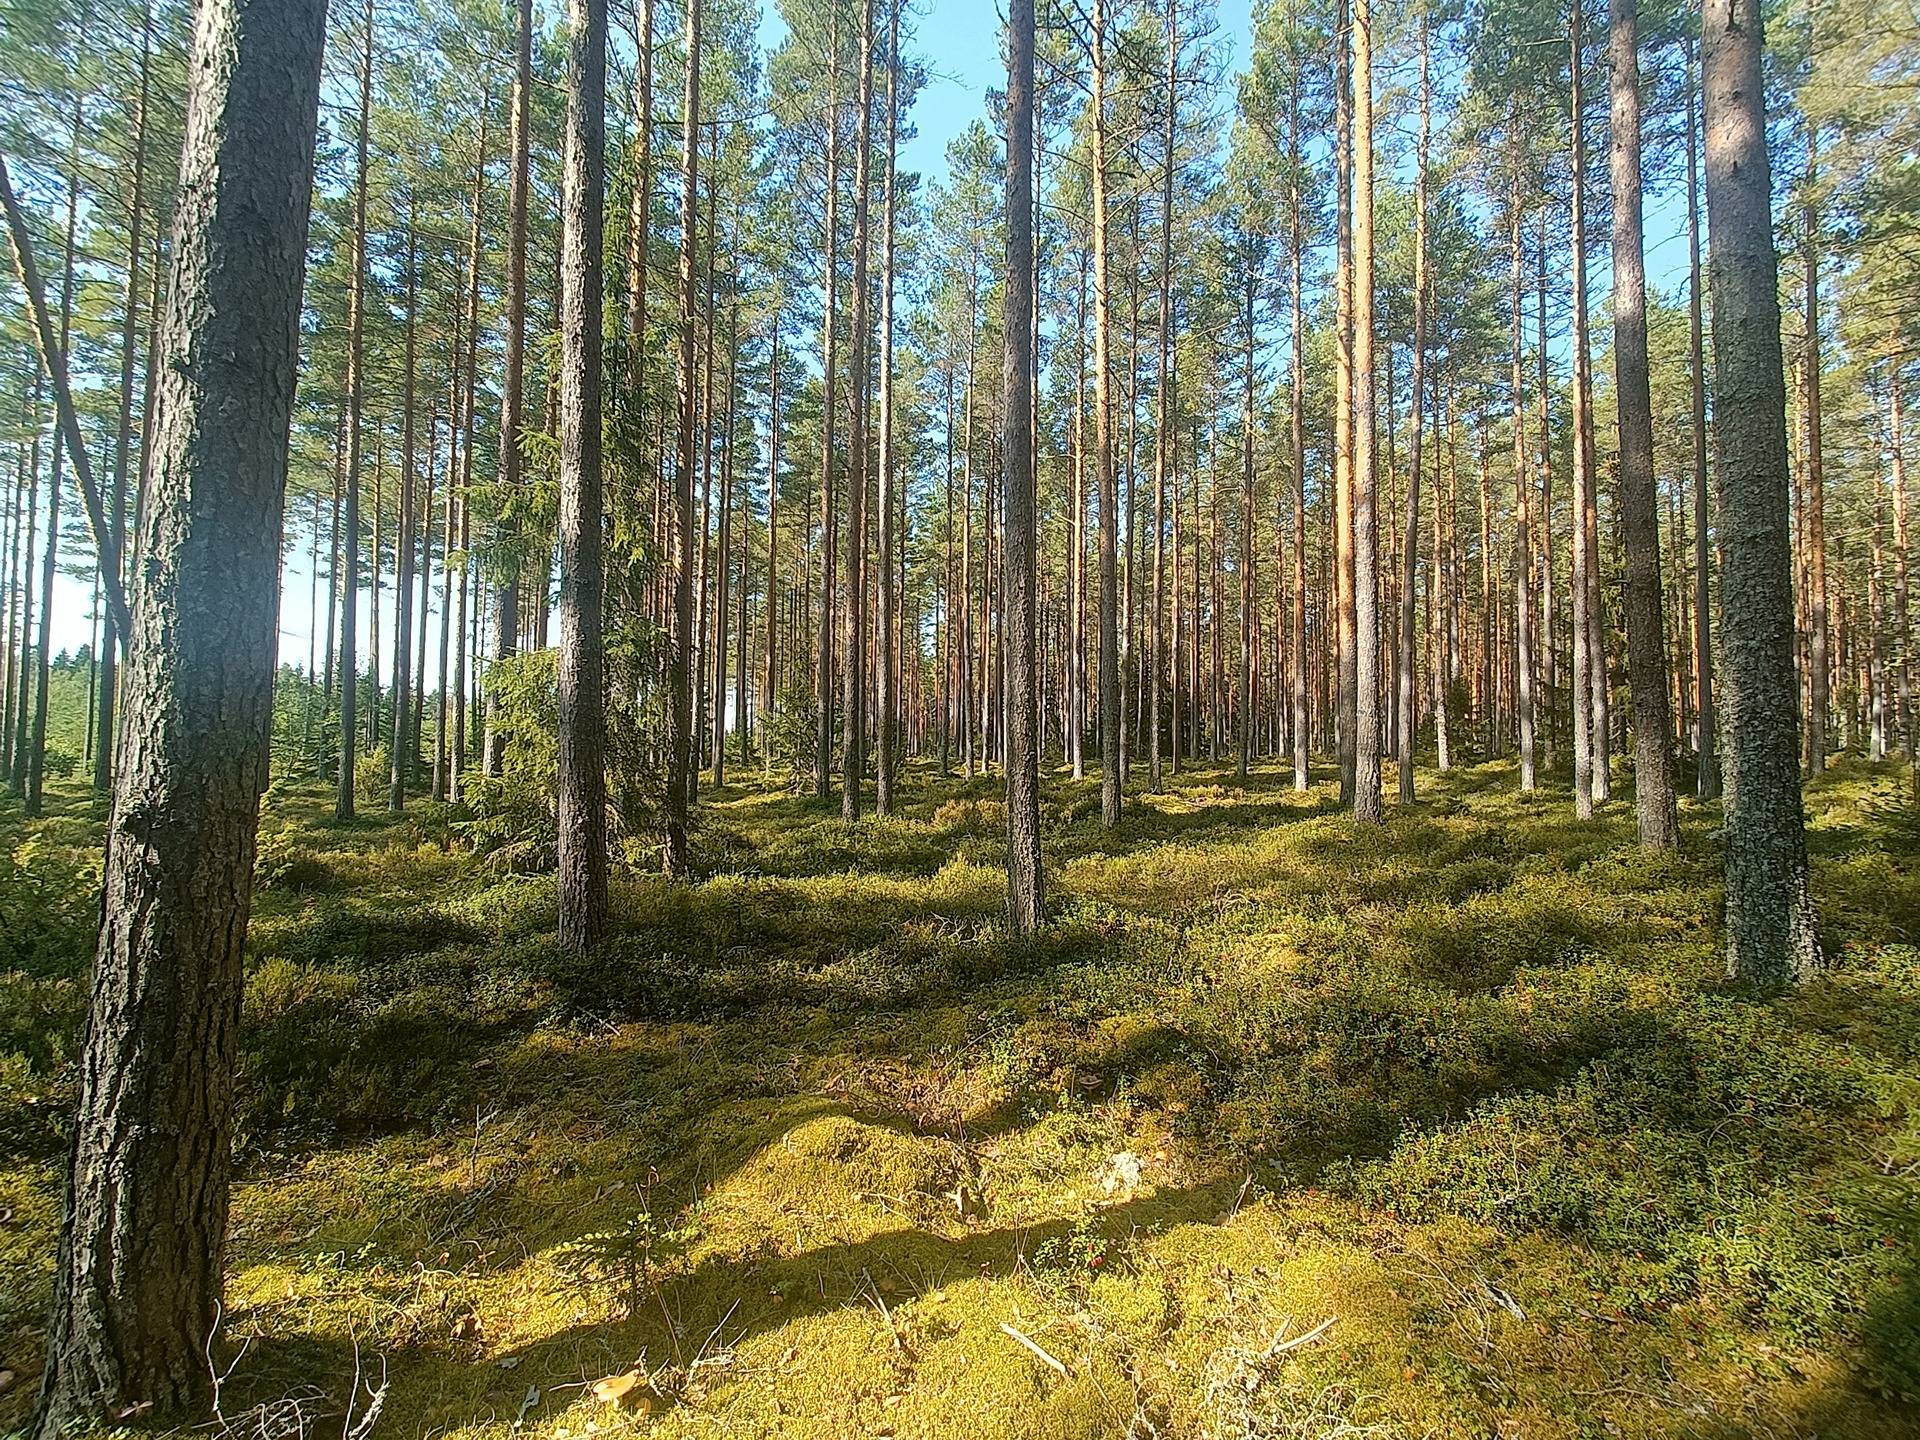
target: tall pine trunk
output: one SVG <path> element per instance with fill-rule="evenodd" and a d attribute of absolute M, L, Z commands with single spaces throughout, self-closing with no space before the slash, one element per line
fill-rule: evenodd
<path fill-rule="evenodd" d="M 869 437 L 869 237 L 874 0 L 863 0 L 860 23 L 855 154 L 852 291 L 850 321 L 850 375 L 848 389 L 850 469 L 848 495 L 845 628 L 843 644 L 842 790 L 841 819 L 850 824 L 860 816 L 866 752 L 867 588 L 867 501 L 872 479 Z"/>
<path fill-rule="evenodd" d="M 682 181 L 678 275 L 677 455 L 674 483 L 668 698 L 668 755 L 662 864 L 667 875 L 684 878 L 688 871 L 687 803 L 695 761 L 693 705 L 693 579 L 695 544 L 692 483 L 696 459 L 697 380 L 696 371 L 696 239 L 699 211 L 698 179 L 702 0 L 689 0 L 686 22 L 686 66 L 682 114 Z"/>
<path fill-rule="evenodd" d="M 355 141 L 356 161 L 348 302 L 347 417 L 348 430 L 342 517 L 343 543 L 341 556 L 339 666 L 340 695 L 335 820 L 351 821 L 355 810 L 355 766 L 360 742 L 357 726 L 358 676 L 358 594 L 360 578 L 360 500 L 366 379 L 365 330 L 367 275 L 367 220 L 369 177 L 369 130 L 371 122 L 374 14 L 371 0 L 364 5 L 359 104 Z"/>
<path fill-rule="evenodd" d="M 1716 494 L 1724 553 L 1722 606 L 1727 954 L 1730 975 L 1760 988 L 1775 988 L 1813 975 L 1820 961 L 1809 882 L 1798 764 L 1799 710 L 1795 671 L 1785 394 L 1761 60 L 1763 40 L 1758 0 L 1705 0 L 1702 49 L 1717 457 Z"/>
<path fill-rule="evenodd" d="M 885 816 L 892 813 L 898 709 L 900 701 L 895 634 L 897 606 L 895 564 L 895 511 L 899 498 L 896 493 L 893 404 L 896 195 L 896 157 L 898 132 L 899 22 L 902 0 L 890 0 L 887 57 L 887 113 L 882 195 L 881 361 L 879 383 L 879 441 L 877 622 L 880 651 L 876 675 L 875 814 Z"/>
<path fill-rule="evenodd" d="M 524 377 L 527 288 L 526 273 L 530 171 L 532 0 L 518 0 L 515 78 L 511 96 L 505 358 L 503 379 L 498 486 L 509 512 L 498 519 L 495 531 L 504 555 L 493 603 L 491 659 L 498 662 L 518 649 L 522 563 L 518 552 L 519 526 L 510 509 L 517 504 L 523 471 Z M 490 689 L 485 700 L 483 766 L 489 776 L 503 773 L 507 737 L 501 729 L 498 698 Z"/>
<path fill-rule="evenodd" d="M 1689 259 L 1689 370 L 1691 414 L 1694 576 L 1692 658 L 1695 695 L 1697 772 L 1696 793 L 1702 800 L 1718 797 L 1721 786 L 1712 656 L 1709 553 L 1708 447 L 1699 199 L 1698 89 L 1694 61 L 1689 45 L 1686 93 L 1686 158 Z"/>
<path fill-rule="evenodd" d="M 1007 580 L 1007 725 L 1008 898 L 1010 926 L 1016 935 L 1032 935 L 1041 923 L 1043 904 L 1039 830 L 1037 666 L 1035 466 L 1032 440 L 1033 254 L 1034 0 L 1010 0 L 1008 24 L 1007 159 L 1005 197 L 1008 233 L 1002 311 L 1004 346 L 1003 389 L 1004 562 Z"/>
<path fill-rule="evenodd" d="M 1415 799 L 1414 754 L 1417 735 L 1417 697 L 1415 651 L 1416 606 L 1425 407 L 1425 336 L 1427 311 L 1426 192 L 1430 134 L 1430 101 L 1428 23 L 1424 11 L 1419 22 L 1419 136 L 1416 155 L 1415 189 L 1412 366 L 1412 419 L 1401 577 L 1398 694 L 1398 800 L 1409 805 Z M 1429 563 L 1437 570 L 1439 557 L 1436 550 Z"/>
<path fill-rule="evenodd" d="M 259 798 L 265 788 L 277 643 L 279 564 L 324 25 L 321 0 L 258 4 L 204 0 L 195 24 L 158 398 L 161 413 L 138 571 L 139 613 L 129 635 L 127 726 L 116 778 L 97 947 L 41 1400 L 34 1429 L 42 1437 L 137 1417 L 193 1418 L 207 1396 L 227 1218 L 235 1060 Z"/>
<path fill-rule="evenodd" d="M 1671 726 L 1662 595 L 1647 334 L 1640 167 L 1640 107 L 1637 44 L 1637 0 L 1611 0 L 1611 167 L 1613 198 L 1613 295 L 1616 389 L 1619 420 L 1619 503 L 1626 562 L 1625 604 L 1635 733 L 1635 789 L 1639 839 L 1644 846 L 1670 850 L 1678 844 L 1678 823 L 1671 765 Z"/>
<path fill-rule="evenodd" d="M 606 0 L 568 0 L 569 37 L 563 185 L 559 507 L 560 555 L 558 694 L 558 933 L 561 946 L 577 953 L 597 945 L 605 932 L 607 905 L 606 763 L 603 625 L 602 421 L 602 338 L 604 253 Z"/>
<path fill-rule="evenodd" d="M 1352 466 L 1355 648 L 1354 775 L 1353 807 L 1356 820 L 1369 824 L 1381 819 L 1380 614 L 1374 450 L 1373 300 L 1374 296 L 1372 32 L 1371 0 L 1353 0 L 1351 70 L 1353 109 L 1351 128 L 1352 164 Z"/>

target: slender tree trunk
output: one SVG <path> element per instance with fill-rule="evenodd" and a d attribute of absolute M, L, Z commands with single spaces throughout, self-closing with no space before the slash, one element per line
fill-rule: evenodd
<path fill-rule="evenodd" d="M 628 222 L 624 324 L 626 380 L 630 404 L 637 416 L 644 404 L 646 367 L 645 340 L 652 197 L 653 65 L 655 0 L 640 0 L 637 22 L 635 153 L 633 186 Z"/>
<path fill-rule="evenodd" d="M 887 51 L 887 115 L 882 197 L 881 351 L 879 409 L 878 572 L 876 578 L 879 642 L 881 651 L 877 668 L 875 757 L 876 761 L 875 814 L 886 817 L 893 809 L 896 730 L 900 688 L 896 665 L 895 521 L 896 496 L 893 399 L 896 194 L 895 190 L 898 119 L 899 21 L 903 0 L 890 0 Z"/>
<path fill-rule="evenodd" d="M 1120 521 L 1112 428 L 1111 363 L 1111 263 L 1106 85 L 1107 76 L 1105 0 L 1093 0 L 1092 36 L 1093 212 L 1094 392 L 1095 466 L 1100 512 L 1099 555 L 1099 653 L 1097 674 L 1101 759 L 1101 811 L 1103 825 L 1111 829 L 1121 821 L 1123 781 L 1118 630 L 1117 555 Z M 1151 744 L 1157 785 L 1158 757 L 1158 643 L 1156 637 L 1154 665 L 1155 731 Z"/>
<path fill-rule="evenodd" d="M 1892 660 L 1895 672 L 1896 717 L 1904 757 L 1911 764 L 1915 756 L 1915 724 L 1912 658 L 1913 633 L 1910 616 L 1908 501 L 1904 446 L 1904 412 L 1900 366 L 1897 357 L 1888 367 L 1888 438 L 1890 446 L 1894 561 L 1893 627 L 1895 640 Z"/>
<path fill-rule="evenodd" d="M 677 459 L 674 494 L 674 555 L 672 567 L 672 638 L 669 663 L 669 751 L 662 869 L 678 879 L 688 873 L 687 811 L 695 748 L 693 724 L 693 578 L 695 547 L 692 483 L 696 460 L 697 387 L 695 330 L 696 238 L 698 223 L 700 75 L 702 0 L 689 0 L 686 24 L 687 58 L 682 117 L 682 165 L 681 230 L 678 271 Z"/>
<path fill-rule="evenodd" d="M 780 580 L 778 565 L 780 434 L 780 334 L 782 315 L 777 310 L 770 324 L 768 372 L 769 399 L 768 404 L 767 565 L 763 604 L 764 616 L 764 668 L 760 709 L 764 716 L 772 716 L 777 709 L 780 677 L 778 648 Z"/>
<path fill-rule="evenodd" d="M 1697 796 L 1703 800 L 1718 797 L 1721 788 L 1711 634 L 1709 518 L 1702 275 L 1699 212 L 1698 133 L 1699 88 L 1689 41 L 1686 94 L 1687 203 L 1689 254 L 1689 337 L 1694 535 L 1693 667 L 1696 704 Z"/>
<path fill-rule="evenodd" d="M 115 561 L 124 573 L 128 465 L 132 442 L 131 417 L 134 363 L 137 339 L 145 193 L 147 126 L 150 85 L 151 13 L 143 6 L 140 72 L 133 124 L 133 168 L 129 209 L 129 236 L 113 471 L 107 510 Z M 100 664 L 98 733 L 102 739 L 95 752 L 94 788 L 103 795 L 111 791 L 117 700 L 116 653 L 120 640 L 110 613 L 103 619 Z M 30 813 L 38 812 L 40 787 L 37 775 L 29 784 Z M 44 749 L 44 725 L 37 720 L 34 752 L 37 764 Z"/>
<path fill-rule="evenodd" d="M 129 632 L 128 725 L 115 783 L 102 906 L 43 1386 L 34 1432 L 44 1438 L 135 1417 L 190 1419 L 206 1400 L 226 1229 L 235 1058 L 259 796 L 265 787 L 277 638 L 278 575 L 324 23 L 320 0 L 253 6 L 203 0 L 188 69 L 188 94 L 151 501 L 143 521 L 138 622 Z"/>
<path fill-rule="evenodd" d="M 1724 548 L 1721 649 L 1725 726 L 1727 955 L 1732 977 L 1766 989 L 1812 976 L 1821 963 L 1809 883 L 1797 757 L 1799 718 L 1794 668 L 1785 399 L 1762 73 L 1762 20 L 1757 0 L 1707 0 L 1703 15 L 1704 122 L 1718 453 L 1717 508 Z"/>
<path fill-rule="evenodd" d="M 748 613 L 751 578 L 751 549 L 749 529 L 750 504 L 744 479 L 740 486 L 740 519 L 739 574 L 736 592 L 736 602 L 733 727 L 738 737 L 742 764 L 749 758 L 752 732 L 747 703 L 747 685 L 750 647 Z M 739 343 L 736 299 L 730 318 L 730 332 L 733 348 L 730 364 L 728 437 L 731 445 L 737 426 L 737 389 L 734 383 Z M 727 472 L 730 478 L 734 468 L 730 461 Z"/>
<path fill-rule="evenodd" d="M 453 633 L 452 712 L 446 796 L 452 803 L 462 800 L 464 775 L 468 759 L 467 690 L 469 615 L 469 594 L 478 579 L 467 548 L 470 536 L 470 486 L 472 480 L 479 346 L 479 284 L 487 154 L 485 118 L 489 105 L 484 97 L 475 158 L 474 185 L 468 242 L 466 309 L 469 344 L 463 386 L 461 460 L 458 481 L 458 532 L 453 531 L 453 493 L 449 495 L 448 548 L 460 550 L 455 601 L 446 614 Z"/>
<path fill-rule="evenodd" d="M 39 602 L 39 625 L 33 644 L 31 711 L 23 672 L 13 753 L 14 790 L 23 797 L 25 814 L 35 817 L 42 813 L 45 743 L 50 677 L 51 610 L 60 538 L 59 523 L 64 454 L 57 445 L 53 451 L 49 477 L 48 519 Z M 83 116 L 77 100 L 74 108 L 63 249 L 59 344 L 62 355 L 69 353 L 76 267 L 76 235 L 80 181 L 79 152 Z M 110 781 L 113 707 L 106 697 L 112 688 L 111 648 L 102 651 L 98 740 L 96 747 L 95 779 Z M 114 531 L 113 558 L 123 552 L 124 504 L 109 512 L 109 523 L 120 522 Z M 25 567 L 30 572 L 33 546 L 33 500 L 30 489 Z M 29 574 L 23 574 L 27 589 L 22 645 L 32 624 L 33 604 Z M 112 634 L 110 614 L 102 617 L 103 646 L 108 644 Z M 116 482 L 124 477 L 124 455 L 116 455 Z M 130 342 L 134 321 L 129 311 L 126 334 Z M 124 497 L 124 484 L 116 484 L 116 494 Z M 138 291 L 128 287 L 129 304 Z"/>
<path fill-rule="evenodd" d="M 558 665 L 558 933 L 561 946 L 578 954 L 596 945 L 605 933 L 607 904 L 606 782 L 603 643 L 602 400 L 601 394 L 604 255 L 606 0 L 568 0 L 569 39 L 563 185 L 560 388 L 560 641 Z"/>
<path fill-rule="evenodd" d="M 836 424 L 838 239 L 837 208 L 840 152 L 838 7 L 834 7 L 831 28 L 826 122 L 827 136 L 824 183 L 824 298 L 822 328 L 823 402 L 821 424 L 820 504 L 821 518 L 820 612 L 817 618 L 815 665 L 816 732 L 814 762 L 814 788 L 817 798 L 829 797 L 834 724 L 833 621 L 837 538 L 834 481 L 834 428 Z"/>
<path fill-rule="evenodd" d="M 27 303 L 33 336 L 44 372 L 53 389 L 56 422 L 84 502 L 97 553 L 110 559 L 100 567 L 101 596 L 123 634 L 130 632 L 131 616 L 121 578 L 113 536 L 81 433 L 69 383 L 65 351 L 58 338 L 34 257 L 25 216 L 16 199 L 4 158 L 0 156 L 0 206 L 5 212 L 15 266 Z M 33 410 L 37 423 L 38 380 Z"/>
<path fill-rule="evenodd" d="M 872 478 L 868 433 L 869 397 L 869 224 L 874 0 L 863 0 L 860 23 L 856 122 L 851 316 L 850 320 L 851 374 L 848 388 L 851 465 L 848 496 L 847 583 L 843 649 L 842 820 L 850 824 L 859 819 L 866 756 L 867 584 L 867 500 Z"/>
<path fill-rule="evenodd" d="M 1244 781 L 1248 775 L 1254 739 L 1255 709 L 1253 702 L 1255 636 L 1255 572 L 1257 564 L 1254 493 L 1255 483 L 1254 428 L 1255 349 L 1254 327 L 1257 281 L 1255 269 L 1249 264 L 1247 278 L 1243 370 L 1241 502 L 1237 543 L 1237 566 L 1239 572 L 1239 664 L 1236 690 L 1237 776 Z"/>
<path fill-rule="evenodd" d="M 371 118 L 374 20 L 372 0 L 366 0 L 362 15 L 363 35 L 356 142 L 356 162 L 348 304 L 347 412 L 348 432 L 344 495 L 339 657 L 340 700 L 339 753 L 336 774 L 335 818 L 342 823 L 353 820 L 355 808 L 355 768 L 359 744 L 357 724 L 358 678 L 358 604 L 360 545 L 360 496 L 365 396 L 365 319 L 367 276 L 367 207 L 369 180 L 368 143 Z"/>
<path fill-rule="evenodd" d="M 713 631 L 714 637 L 712 710 L 713 783 L 717 788 L 725 783 L 725 742 L 727 727 L 727 632 L 731 582 L 733 483 L 733 445 L 738 348 L 737 300 L 729 300 L 728 356 L 721 452 L 721 477 Z"/>
<path fill-rule="evenodd" d="M 1587 290 L 1585 224 L 1584 52 L 1579 4 L 1570 7 L 1571 137 L 1572 173 L 1570 188 L 1570 208 L 1575 374 L 1571 390 L 1573 416 L 1571 573 L 1573 802 L 1576 819 L 1591 819 L 1595 795 L 1594 770 L 1594 637 L 1598 631 L 1591 616 L 1597 579 L 1592 573 L 1585 529 L 1594 484 L 1585 437 L 1591 429 L 1590 403 L 1583 367 L 1587 346 Z"/>
<path fill-rule="evenodd" d="M 1810 128 L 1807 137 L 1807 173 L 1803 184 L 1804 298 L 1805 349 L 1802 372 L 1804 421 L 1807 435 L 1806 496 L 1807 594 L 1809 645 L 1808 668 L 1810 684 L 1807 760 L 1809 771 L 1817 776 L 1825 767 L 1829 746 L 1827 733 L 1832 662 L 1826 558 L 1820 290 L 1820 222 L 1814 195 L 1815 140 Z"/>
<path fill-rule="evenodd" d="M 1174 323 L 1171 277 L 1173 204 L 1176 155 L 1178 56 L 1177 8 L 1169 5 L 1166 23 L 1167 48 L 1165 146 L 1161 199 L 1162 215 L 1158 317 L 1159 360 L 1156 375 L 1158 391 L 1155 436 L 1154 556 L 1149 757 L 1150 788 L 1158 793 L 1163 783 L 1162 731 L 1163 699 L 1169 659 L 1166 632 L 1166 533 L 1169 474 L 1175 463 L 1173 339 Z M 1174 767 L 1178 769 L 1177 716 L 1170 716 L 1174 737 Z M 1173 647 L 1178 655 L 1177 627 Z M 1177 612 L 1177 574 L 1174 587 Z M 1174 563 L 1178 565 L 1176 539 Z"/>
<path fill-rule="evenodd" d="M 523 475 L 521 440 L 524 412 L 530 135 L 532 0 L 518 0 L 516 68 L 511 100 L 505 355 L 498 483 L 507 511 L 496 521 L 496 532 L 505 556 L 494 599 L 491 659 L 497 662 L 513 654 L 518 646 L 521 599 L 518 519 L 514 512 Z M 507 737 L 501 728 L 498 698 L 490 691 L 486 698 L 482 765 L 489 776 L 503 773 Z"/>
<path fill-rule="evenodd" d="M 1416 599 L 1425 408 L 1425 342 L 1427 307 L 1426 192 L 1430 136 L 1430 95 L 1427 16 L 1423 10 L 1419 23 L 1420 78 L 1419 87 L 1420 124 L 1415 177 L 1415 236 L 1412 359 L 1412 423 L 1403 549 L 1399 669 L 1398 800 L 1404 805 L 1414 802 L 1414 753 L 1417 736 L 1415 666 Z M 1429 563 L 1438 567 L 1437 550 Z"/>
<path fill-rule="evenodd" d="M 1515 687 L 1521 790 L 1528 793 L 1536 788 L 1533 689 L 1534 667 L 1529 484 L 1526 472 L 1522 332 L 1522 243 L 1520 174 L 1516 156 L 1509 204 L 1511 285 L 1512 295 L 1511 347 L 1512 433 L 1515 512 L 1513 563 L 1515 578 Z"/>
<path fill-rule="evenodd" d="M 961 615 L 959 724 L 964 756 L 964 773 L 970 780 L 975 772 L 976 754 L 974 721 L 975 709 L 975 650 L 973 630 L 972 475 L 975 364 L 978 331 L 977 288 L 970 258 L 967 378 L 963 400 L 964 420 L 961 465 L 962 487 L 962 542 L 960 564 Z"/>
<path fill-rule="evenodd" d="M 416 435 L 415 430 L 417 341 L 417 232 L 410 198 L 405 276 L 405 303 L 402 390 L 402 452 L 397 514 L 392 712 L 389 739 L 390 761 L 388 811 L 395 814 L 403 812 L 409 775 L 408 764 L 411 675 L 409 670 L 412 629 L 409 595 L 412 585 L 416 539 L 414 530 Z"/>
<path fill-rule="evenodd" d="M 1041 925 L 1043 906 L 1039 827 L 1036 588 L 1037 535 L 1032 437 L 1032 366 L 1034 289 L 1032 216 L 1035 37 L 1034 0 L 1010 0 L 1008 24 L 1007 157 L 1005 198 L 1008 233 L 1002 312 L 1004 513 L 1008 604 L 1007 669 L 1008 743 L 1006 771 L 1009 834 L 1008 897 L 1010 927 L 1017 936 L 1031 936 Z"/>
<path fill-rule="evenodd" d="M 1660 550 L 1647 341 L 1640 170 L 1640 109 L 1637 40 L 1637 0 L 1611 0 L 1611 167 L 1613 198 L 1613 295 L 1616 389 L 1620 428 L 1619 491 L 1621 526 L 1626 556 L 1625 604 L 1635 731 L 1635 790 L 1639 837 L 1643 846 L 1670 850 L 1678 845 L 1678 822 L 1671 766 L 1671 727 L 1660 572 Z"/>
<path fill-rule="evenodd" d="M 1292 723 L 1294 790 L 1304 793 L 1310 786 L 1309 743 L 1308 668 L 1306 613 L 1308 604 L 1306 546 L 1307 489 L 1304 420 L 1305 361 L 1304 276 L 1304 198 L 1301 187 L 1300 87 L 1296 78 L 1289 95 L 1289 150 L 1288 215 L 1291 317 L 1290 415 L 1291 467 L 1294 487 L 1292 645 L 1293 658 Z"/>
<path fill-rule="evenodd" d="M 1371 0 L 1353 0 L 1351 28 L 1353 108 L 1351 131 L 1352 155 L 1353 373 L 1352 464 L 1356 705 L 1354 727 L 1355 782 L 1353 803 L 1356 821 L 1375 824 L 1381 817 L 1380 631 L 1374 460 L 1373 294 L 1374 290 L 1372 31 Z"/>

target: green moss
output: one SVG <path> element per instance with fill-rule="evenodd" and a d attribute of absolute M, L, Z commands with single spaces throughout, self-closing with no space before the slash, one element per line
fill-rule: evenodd
<path fill-rule="evenodd" d="M 1033 945 L 1005 934 L 997 784 L 909 777 L 897 817 L 849 830 L 815 803 L 745 783 L 707 797 L 694 886 L 621 874 L 607 950 L 582 962 L 552 944 L 552 879 L 501 874 L 460 851 L 444 814 L 334 829 L 317 792 L 275 791 L 253 936 L 241 1061 L 242 1167 L 233 1209 L 226 1339 L 247 1342 L 229 1412 L 303 1392 L 343 1400 L 356 1363 L 389 1376 L 381 1435 L 506 1437 L 529 1436 L 1163 1436 L 1920 1434 L 1920 959 L 1920 826 L 1905 818 L 1894 773 L 1849 764 L 1809 789 L 1816 886 L 1836 964 L 1801 993 L 1761 1005 L 1722 988 L 1713 808 L 1687 805 L 1678 855 L 1640 853 L 1625 805 L 1576 825 L 1559 794 L 1520 804 L 1505 765 L 1421 776 L 1422 803 L 1365 832 L 1278 770 L 1184 772 L 1104 832 L 1091 783 L 1050 777 L 1045 821 L 1056 923 Z M 71 1094 L 97 823 L 77 786 L 37 828 L 10 820 L 0 891 L 32 912 L 0 1005 L 0 1359 L 23 1377 L 0 1401 L 0 1431 L 25 1416 L 51 1268 L 62 1111 Z M 648 1382 L 617 1407 L 593 1398 L 592 1382 L 639 1365 Z"/>

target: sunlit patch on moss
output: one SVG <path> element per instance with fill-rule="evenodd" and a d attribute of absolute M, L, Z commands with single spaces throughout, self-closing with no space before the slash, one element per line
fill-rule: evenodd
<path fill-rule="evenodd" d="M 304 791 L 275 795 L 273 864 L 290 867 L 259 896 L 242 1048 L 241 1141 L 225 1319 L 234 1406 L 310 1393 L 337 1411 L 359 1361 L 391 1377 L 380 1435 L 769 1437 L 1482 1436 L 1912 1435 L 1920 1396 L 1920 966 L 1913 949 L 1920 832 L 1882 804 L 1893 772 L 1848 764 L 1809 788 L 1816 889 L 1835 962 L 1827 978 L 1765 1005 L 1723 987 L 1714 808 L 1687 804 L 1677 855 L 1639 852 L 1626 804 L 1579 825 L 1555 791 L 1522 806 L 1501 764 L 1420 777 L 1420 805 L 1357 831 L 1324 787 L 1298 796 L 1281 768 L 1185 770 L 1106 832 L 1093 783 L 1049 778 L 1045 826 L 1056 923 L 1032 945 L 1006 936 L 997 780 L 909 781 L 895 819 L 849 829 L 811 800 L 737 783 L 703 809 L 698 884 L 618 876 L 608 949 L 582 963 L 553 945 L 551 878 L 501 876 L 435 840 L 428 816 L 338 830 Z M 0 1400 L 0 1430 L 24 1416 L 50 1280 L 60 1108 L 68 1102 L 84 946 L 56 926 L 0 1029 L 0 1361 L 22 1377 Z M 35 830 L 34 885 L 82 874 L 94 824 L 76 807 Z M 613 1401 L 594 1382 L 640 1376 Z"/>

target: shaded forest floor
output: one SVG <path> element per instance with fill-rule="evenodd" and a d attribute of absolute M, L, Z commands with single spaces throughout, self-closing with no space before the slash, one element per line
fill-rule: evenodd
<path fill-rule="evenodd" d="M 1626 801 L 1578 826 L 1559 787 L 1523 803 L 1506 765 L 1421 776 L 1423 802 L 1368 834 L 1337 813 L 1330 779 L 1298 797 L 1278 769 L 1187 771 L 1102 833 L 1095 783 L 1050 782 L 1045 836 L 1057 925 L 1032 947 L 1006 940 L 996 781 L 910 782 L 901 817 L 849 830 L 816 805 L 749 782 L 705 798 L 692 888 L 632 876 L 615 886 L 616 940 L 583 965 L 551 945 L 552 879 L 510 876 L 451 847 L 444 810 L 332 828 L 315 793 L 270 800 L 252 945 L 226 1337 L 241 1352 L 221 1400 L 236 1433 L 336 1436 L 353 1382 L 387 1386 L 373 1435 L 958 1436 L 1888 1436 L 1920 1433 L 1920 840 L 1900 770 L 1845 766 L 1808 794 L 1831 976 L 1780 1002 L 1754 1003 L 1721 982 L 1716 810 L 1687 805 L 1678 857 L 1639 854 Z M 68 1070 L 81 1016 L 97 827 L 73 792 L 46 822 L 6 821 L 0 856 L 0 1363 L 18 1376 L 0 1400 L 0 1432 L 26 1416 L 47 1296 Z"/>

